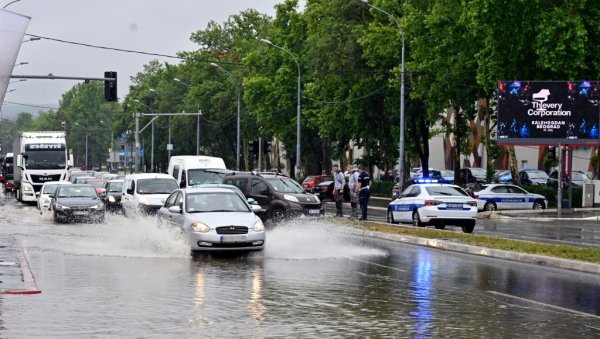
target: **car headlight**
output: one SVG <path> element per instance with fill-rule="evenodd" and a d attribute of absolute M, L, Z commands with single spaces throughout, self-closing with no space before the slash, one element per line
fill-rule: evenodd
<path fill-rule="evenodd" d="M 28 191 L 33 191 L 33 187 L 31 187 L 27 185 L 23 185 L 23 189 L 24 193 L 25 191 L 30 192 Z"/>
<path fill-rule="evenodd" d="M 140 197 L 139 199 L 139 203 L 142 204 L 146 205 L 150 205 L 150 203 L 148 199 L 144 197 Z"/>
<path fill-rule="evenodd" d="M 65 210 L 70 209 L 68 208 L 70 207 L 59 204 L 55 204 L 54 208 L 57 210 Z"/>
<path fill-rule="evenodd" d="M 207 225 L 201 222 L 197 221 L 193 221 L 191 224 L 191 227 L 194 232 L 203 233 L 207 233 L 210 229 Z"/>
<path fill-rule="evenodd" d="M 102 203 L 95 205 L 91 206 L 91 209 L 101 209 L 103 208 L 103 204 Z"/>
<path fill-rule="evenodd" d="M 284 193 L 284 198 L 285 200 L 294 202 L 298 203 L 300 201 L 297 198 L 297 197 L 291 195 L 285 194 Z"/>
<path fill-rule="evenodd" d="M 115 196 L 109 195 L 108 197 L 108 201 L 112 203 L 115 203 L 116 201 L 114 197 Z"/>
<path fill-rule="evenodd" d="M 259 232 L 265 231 L 264 230 L 264 225 L 261 219 L 259 218 L 258 218 L 253 227 L 254 231 Z"/>
<path fill-rule="evenodd" d="M 318 196 L 319 195 L 314 195 L 315 198 L 317 203 L 320 203 L 321 202 Z"/>

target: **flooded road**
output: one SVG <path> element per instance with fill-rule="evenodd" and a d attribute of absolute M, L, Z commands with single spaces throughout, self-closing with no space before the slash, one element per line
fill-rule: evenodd
<path fill-rule="evenodd" d="M 34 206 L 24 206 L 9 200 L 0 209 L 1 232 L 13 235 L 27 248 L 31 268 L 42 294 L 33 295 L 0 295 L 0 338 L 52 337 L 61 338 L 93 338 L 250 337 L 256 338 L 285 337 L 441 337 L 462 338 L 485 337 L 600 337 L 600 277 L 510 262 L 435 250 L 391 242 L 349 236 L 327 220 L 298 219 L 268 230 L 266 250 L 239 256 L 189 255 L 189 248 L 179 232 L 159 227 L 153 218 L 108 216 L 105 224 L 54 224 L 49 217 L 39 215 Z"/>

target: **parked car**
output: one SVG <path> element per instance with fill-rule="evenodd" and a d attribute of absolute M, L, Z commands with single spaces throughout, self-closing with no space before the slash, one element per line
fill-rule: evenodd
<path fill-rule="evenodd" d="M 480 184 L 486 183 L 486 170 L 482 168 L 461 168 L 459 174 L 461 180 L 465 183 L 474 183 L 476 182 Z"/>
<path fill-rule="evenodd" d="M 59 185 L 72 184 L 68 181 L 51 181 L 49 182 L 45 182 L 42 186 L 39 192 L 39 196 L 37 198 L 37 208 L 41 215 L 45 211 L 49 210 L 50 206 L 51 198 L 50 196 L 54 194 L 56 190 Z"/>
<path fill-rule="evenodd" d="M 302 183 L 302 187 L 308 192 L 313 193 L 315 193 L 314 190 L 316 186 L 323 182 L 328 181 L 332 181 L 333 177 L 330 175 L 309 175 L 304 179 Z"/>
<path fill-rule="evenodd" d="M 474 194 L 477 200 L 478 211 L 490 211 L 508 209 L 516 210 L 517 209 L 546 209 L 549 203 L 543 195 L 530 193 L 524 189 L 515 185 L 505 184 L 490 184 L 488 185 L 484 185 L 482 189 Z"/>
<path fill-rule="evenodd" d="M 278 174 L 261 174 L 241 172 L 226 175 L 222 183 L 237 186 L 247 198 L 253 198 L 261 207 L 261 211 L 256 213 L 264 220 L 271 219 L 280 220 L 287 217 L 302 215 L 309 216 L 320 216 L 324 215 L 324 208 L 322 203 L 318 196 L 313 194 L 308 193 L 294 180 L 284 175 Z"/>
<path fill-rule="evenodd" d="M 523 169 L 519 171 L 519 177 L 521 185 L 547 185 L 548 179 L 549 177 L 547 173 L 541 170 L 533 169 Z"/>
<path fill-rule="evenodd" d="M 447 183 L 449 184 L 454 183 L 454 171 L 441 171 L 433 169 L 430 169 L 428 178 L 418 177 L 411 178 L 405 181 L 402 190 L 400 187 L 399 182 L 395 184 L 392 190 L 392 199 L 398 198 L 401 192 L 408 187 L 415 184 L 434 183 Z M 446 172 L 445 177 L 443 172 Z"/>
<path fill-rule="evenodd" d="M 254 251 L 264 249 L 266 237 L 263 221 L 253 212 L 261 209 L 259 205 L 249 205 L 238 193 L 231 189 L 219 187 L 203 187 L 201 188 L 188 188 L 178 189 L 171 193 L 158 213 L 160 220 L 181 229 L 187 237 L 192 251 Z"/>
<path fill-rule="evenodd" d="M 321 200 L 329 199 L 333 201 L 334 199 L 333 190 L 334 192 L 334 182 L 331 178 L 331 180 L 324 181 L 320 183 L 313 189 L 313 193 L 318 196 Z M 344 186 L 344 190 L 343 197 L 344 201 L 350 201 L 350 192 L 349 187 L 347 181 Z"/>
<path fill-rule="evenodd" d="M 111 212 L 123 212 L 123 208 L 121 203 L 122 191 L 122 187 L 125 181 L 121 179 L 122 180 L 109 180 L 103 183 L 104 192 L 100 193 L 101 199 L 105 205 L 106 211 Z"/>
<path fill-rule="evenodd" d="M 406 222 L 410 222 L 415 226 L 425 226 L 430 224 L 434 225 L 436 229 L 444 229 L 446 225 L 456 225 L 462 227 L 463 232 L 471 234 L 476 224 L 477 208 L 477 202 L 458 186 L 449 184 L 428 183 L 426 184 L 417 184 L 407 187 L 398 198 L 394 200 L 388 205 L 387 212 L 387 221 L 391 223 Z"/>
<path fill-rule="evenodd" d="M 51 199 L 50 208 L 53 218 L 55 222 L 79 222 L 83 221 L 104 222 L 105 214 L 105 210 L 104 205 L 97 194 L 94 186 L 86 184 L 73 184 L 69 185 L 59 185 L 54 193 L 50 195 Z"/>
<path fill-rule="evenodd" d="M 512 183 L 512 175 L 510 170 L 500 170 L 502 171 L 497 171 L 494 176 L 494 182 L 499 183 Z"/>
<path fill-rule="evenodd" d="M 570 181 L 574 187 L 582 187 L 586 183 L 588 183 L 592 180 L 584 172 L 580 171 L 572 171 L 571 180 L 569 180 L 568 175 L 564 175 L 562 179 L 563 179 L 563 187 L 568 188 Z M 554 170 L 548 177 L 547 186 L 557 189 L 558 175 L 558 171 Z"/>

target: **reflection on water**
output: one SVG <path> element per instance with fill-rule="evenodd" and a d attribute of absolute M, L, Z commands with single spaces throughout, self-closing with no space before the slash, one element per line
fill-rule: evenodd
<path fill-rule="evenodd" d="M 77 338 L 99 337 L 166 338 L 182 337 L 247 338 L 295 337 L 301 338 L 358 337 L 424 338 L 433 337 L 467 338 L 490 337 L 600 337 L 599 319 L 582 313 L 598 313 L 598 280 L 587 275 L 560 272 L 502 261 L 491 260 L 382 241 L 366 240 L 348 236 L 335 225 L 322 220 L 300 219 L 268 230 L 266 249 L 262 252 L 230 256 L 208 255 L 190 256 L 186 242 L 179 233 L 158 226 L 153 219 L 138 218 L 134 222 L 122 217 L 109 216 L 106 224 L 55 225 L 35 214 L 22 218 L 28 222 L 9 229 L 29 245 L 30 264 L 42 293 L 34 297 L 2 296 L 0 307 L 0 337 L 13 338 L 44 337 Z M 560 304 L 565 310 L 532 303 L 530 299 Z M 583 306 L 568 298 L 597 299 Z M 565 311 L 578 308 L 579 313 Z"/>

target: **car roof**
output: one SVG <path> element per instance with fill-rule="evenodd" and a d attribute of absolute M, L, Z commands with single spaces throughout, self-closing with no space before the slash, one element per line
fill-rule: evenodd
<path fill-rule="evenodd" d="M 172 176 L 168 174 L 162 173 L 137 173 L 133 174 L 130 174 L 126 175 L 125 179 L 144 179 L 161 178 L 161 179 L 165 178 L 169 178 L 174 180 L 176 179 Z"/>
<path fill-rule="evenodd" d="M 181 191 L 183 191 L 187 194 L 194 193 L 227 193 L 231 192 L 236 193 L 236 191 L 232 188 L 236 188 L 238 187 L 231 185 L 227 185 L 232 187 L 231 188 L 225 187 L 191 187 L 178 189 Z"/>
<path fill-rule="evenodd" d="M 122 179 L 111 179 L 113 180 L 108 180 L 108 182 L 124 182 L 124 180 Z"/>
<path fill-rule="evenodd" d="M 47 182 L 46 182 L 42 185 L 51 184 L 73 184 L 69 181 L 49 181 Z"/>

